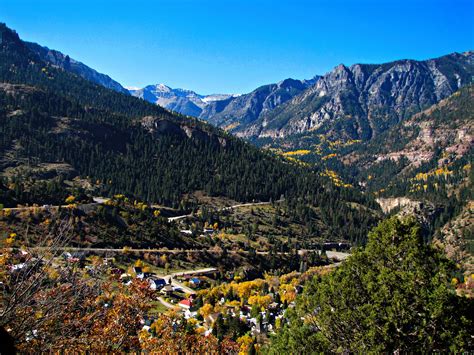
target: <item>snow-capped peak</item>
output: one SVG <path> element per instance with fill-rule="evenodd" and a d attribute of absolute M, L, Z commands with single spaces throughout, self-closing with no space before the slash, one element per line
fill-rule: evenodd
<path fill-rule="evenodd" d="M 141 90 L 141 88 L 140 87 L 132 86 L 125 86 L 125 90 L 126 89 L 130 91 L 134 91 Z"/>
<path fill-rule="evenodd" d="M 157 91 L 164 92 L 171 92 L 172 90 L 173 89 L 163 83 L 159 83 L 159 84 L 154 85 L 154 89 Z"/>

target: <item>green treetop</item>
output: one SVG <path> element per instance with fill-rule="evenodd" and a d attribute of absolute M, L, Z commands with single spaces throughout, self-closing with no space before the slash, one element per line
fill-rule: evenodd
<path fill-rule="evenodd" d="M 472 349 L 473 345 L 471 341 L 473 305 L 472 300 L 457 296 L 451 282 L 455 267 L 442 253 L 423 242 L 419 227 L 413 219 L 403 219 L 392 218 L 381 223 L 370 233 L 367 248 L 357 250 L 335 271 L 321 278 L 315 278 L 308 284 L 302 297 L 298 299 L 297 308 L 284 328 L 273 340 L 271 345 L 267 350 L 271 353 L 310 353 L 314 351 L 385 352 L 403 351 L 458 351 Z"/>

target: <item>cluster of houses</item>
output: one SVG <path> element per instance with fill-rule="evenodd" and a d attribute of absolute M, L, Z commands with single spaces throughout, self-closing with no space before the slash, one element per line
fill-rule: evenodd
<path fill-rule="evenodd" d="M 185 293 L 190 294 L 188 298 L 181 299 L 181 297 L 178 297 L 179 301 L 177 305 L 185 310 L 189 310 L 191 308 L 195 293 L 190 290 L 184 290 L 180 285 L 173 285 L 173 280 L 171 276 L 167 277 L 169 279 L 157 277 L 156 273 L 148 272 L 144 272 L 141 267 L 136 266 L 132 269 L 135 275 L 135 278 L 147 281 L 151 290 L 159 292 L 162 295 L 168 298 L 175 298 L 177 293 Z M 132 282 L 132 275 L 123 272 L 119 277 L 122 282 L 127 285 Z M 200 284 L 200 279 L 196 277 L 191 277 L 189 280 L 190 285 L 196 286 Z M 187 279 L 187 275 L 185 275 L 185 279 Z"/>
<path fill-rule="evenodd" d="M 8 270 L 9 268 L 10 272 L 14 273 L 26 268 L 27 267 L 32 265 L 38 261 L 36 258 L 32 258 L 30 257 L 28 252 L 24 250 L 19 250 L 18 254 L 16 255 L 17 263 L 15 264 L 8 265 Z"/>
<path fill-rule="evenodd" d="M 149 272 L 145 272 L 142 267 L 137 266 L 133 268 L 133 273 L 129 274 L 122 269 L 114 266 L 113 260 L 105 257 L 102 261 L 103 266 L 107 266 L 111 273 L 115 274 L 122 283 L 127 284 L 131 283 L 133 278 L 147 281 L 150 289 L 158 292 L 166 298 L 170 298 L 178 300 L 173 306 L 179 306 L 185 319 L 200 319 L 197 325 L 206 328 L 204 335 L 211 334 L 216 321 L 221 314 L 224 317 L 237 317 L 243 322 L 247 324 L 253 335 L 273 333 L 275 326 L 275 321 L 280 318 L 283 318 L 285 310 L 281 304 L 274 302 L 268 306 L 268 309 L 259 313 L 251 312 L 251 308 L 248 304 L 237 308 L 230 306 L 226 307 L 227 300 L 223 297 L 218 301 L 224 310 L 220 313 L 213 313 L 209 315 L 204 319 L 200 318 L 198 314 L 199 305 L 195 304 L 196 298 L 196 293 L 189 288 L 184 286 L 182 288 L 177 280 L 173 280 L 170 276 L 164 277 L 158 277 L 155 273 Z M 16 264 L 9 266 L 12 272 L 18 271 L 29 266 L 31 259 L 26 251 L 19 251 Z M 175 276 L 180 281 L 197 288 L 206 283 L 207 279 L 201 275 L 200 276 L 186 275 Z M 64 252 L 61 257 L 67 263 L 86 263 L 86 259 L 87 253 L 77 252 Z M 152 315 L 142 318 L 142 326 L 144 330 L 148 330 L 155 319 Z M 89 265 L 85 265 L 84 268 L 91 272 L 104 269 Z M 176 291 L 179 295 L 186 294 L 185 298 L 176 298 Z"/>
<path fill-rule="evenodd" d="M 172 276 L 162 277 L 158 277 L 155 273 L 144 271 L 142 267 L 138 266 L 133 267 L 133 274 L 127 273 L 123 268 L 114 267 L 113 259 L 109 258 L 103 258 L 103 266 L 110 266 L 110 272 L 118 277 L 119 281 L 128 286 L 132 283 L 133 278 L 147 281 L 151 290 L 159 292 L 164 298 L 171 298 L 173 303 L 175 299 L 179 301 L 177 305 L 181 307 L 184 311 L 188 311 L 186 314 L 189 318 L 196 315 L 189 313 L 189 309 L 191 309 L 195 293 L 192 289 L 177 285 Z M 62 255 L 63 260 L 68 263 L 85 264 L 87 252 L 64 252 Z M 187 282 L 192 288 L 198 288 L 202 283 L 201 279 L 197 276 L 185 275 L 181 275 L 180 280 Z M 92 265 L 85 265 L 84 267 L 91 274 L 97 271 Z M 19 269 L 25 266 L 24 262 L 13 266 L 12 269 Z M 175 294 L 188 294 L 189 297 L 182 299 L 182 297 Z"/>
<path fill-rule="evenodd" d="M 178 280 L 195 288 L 202 286 L 205 282 L 202 277 L 198 277 L 195 275 L 185 275 L 175 276 L 176 280 L 172 280 L 172 278 L 158 278 L 155 273 L 143 272 L 142 267 L 134 267 L 133 270 L 137 278 L 148 281 L 150 289 L 158 292 L 172 302 L 176 299 L 177 302 L 172 306 L 179 306 L 182 310 L 185 319 L 198 319 L 198 308 L 195 304 L 197 294 L 187 287 L 185 291 L 182 286 L 176 285 Z M 291 308 L 294 307 L 294 301 L 287 306 L 276 302 L 272 302 L 265 311 L 262 311 L 257 314 L 252 314 L 250 305 L 244 305 L 237 309 L 230 305 L 226 307 L 226 300 L 223 296 L 218 303 L 226 309 L 222 312 L 209 314 L 204 320 L 198 322 L 198 326 L 204 326 L 206 329 L 205 335 L 211 333 L 214 324 L 220 315 L 233 318 L 237 317 L 247 325 L 253 335 L 274 333 L 275 327 L 275 323 L 279 318 L 281 322 L 287 307 Z M 122 273 L 121 278 L 127 282 L 131 282 L 131 275 Z M 181 295 L 185 292 L 186 298 L 176 296 L 176 292 Z M 299 288 L 295 291 L 302 292 Z M 144 328 L 148 328 L 145 323 Z"/>
<path fill-rule="evenodd" d="M 151 290 L 158 292 L 175 306 L 179 306 L 182 310 L 185 319 L 198 319 L 198 307 L 194 305 L 196 298 L 196 293 L 190 288 L 180 284 L 177 280 L 190 286 L 195 289 L 199 288 L 206 284 L 206 279 L 201 276 L 183 274 L 175 277 L 174 281 L 172 276 L 162 277 L 158 277 L 155 273 L 144 271 L 142 267 L 138 266 L 133 267 L 133 274 L 126 273 L 123 269 L 115 267 L 112 259 L 104 258 L 103 264 L 109 267 L 111 273 L 116 275 L 123 284 L 128 285 L 132 282 L 133 278 L 147 281 Z M 238 308 L 228 305 L 226 300 L 223 296 L 218 303 L 225 308 L 221 313 L 212 313 L 198 323 L 200 326 L 204 326 L 206 329 L 205 335 L 212 332 L 212 328 L 219 316 L 236 318 L 237 317 L 247 325 L 253 335 L 274 333 L 276 320 L 283 318 L 286 308 L 283 304 L 275 302 L 271 303 L 266 310 L 258 313 L 251 312 L 251 306 L 245 305 Z M 63 260 L 68 263 L 84 263 L 86 260 L 86 253 L 80 252 L 64 252 L 62 255 Z M 22 262 L 10 266 L 12 272 L 19 270 L 27 266 L 27 262 Z M 86 265 L 85 268 L 92 272 L 96 269 L 91 265 Z M 23 257 L 26 257 L 27 252 L 21 251 Z M 294 307 L 294 303 L 290 303 L 288 307 Z M 146 330 L 147 327 L 147 321 L 143 325 Z M 297 290 L 298 294 L 302 290 Z"/>
<path fill-rule="evenodd" d="M 227 309 L 227 316 L 232 317 L 238 316 L 240 320 L 247 324 L 253 335 L 274 333 L 276 322 L 279 318 L 282 322 L 287 308 L 292 308 L 295 306 L 295 302 L 290 303 L 287 307 L 280 303 L 273 302 L 268 305 L 267 309 L 258 313 L 252 315 L 251 306 L 247 305 L 243 305 L 237 312 L 232 308 Z M 225 300 L 221 298 L 220 303 L 224 304 Z M 215 319 L 219 314 L 214 314 Z"/>

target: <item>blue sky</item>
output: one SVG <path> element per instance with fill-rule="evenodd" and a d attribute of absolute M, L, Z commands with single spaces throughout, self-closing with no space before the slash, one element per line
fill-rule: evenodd
<path fill-rule="evenodd" d="M 36 42 L 61 51 L 112 77 L 127 86 L 141 86 L 161 82 L 171 86 L 188 88 L 204 94 L 248 92 L 261 85 L 290 77 L 302 79 L 325 73 L 340 63 L 378 63 L 404 58 L 422 59 L 474 49 L 474 1 L 470 0 L 357 0 L 239 0 L 127 0 L 75 0 L 0 0 L 0 20 L 17 31 L 23 39 Z"/>

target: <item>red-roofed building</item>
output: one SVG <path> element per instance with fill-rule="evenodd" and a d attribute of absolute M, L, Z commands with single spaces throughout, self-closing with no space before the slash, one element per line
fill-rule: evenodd
<path fill-rule="evenodd" d="M 185 299 L 179 302 L 179 306 L 186 309 L 190 309 L 192 305 L 192 301 L 188 299 Z"/>

